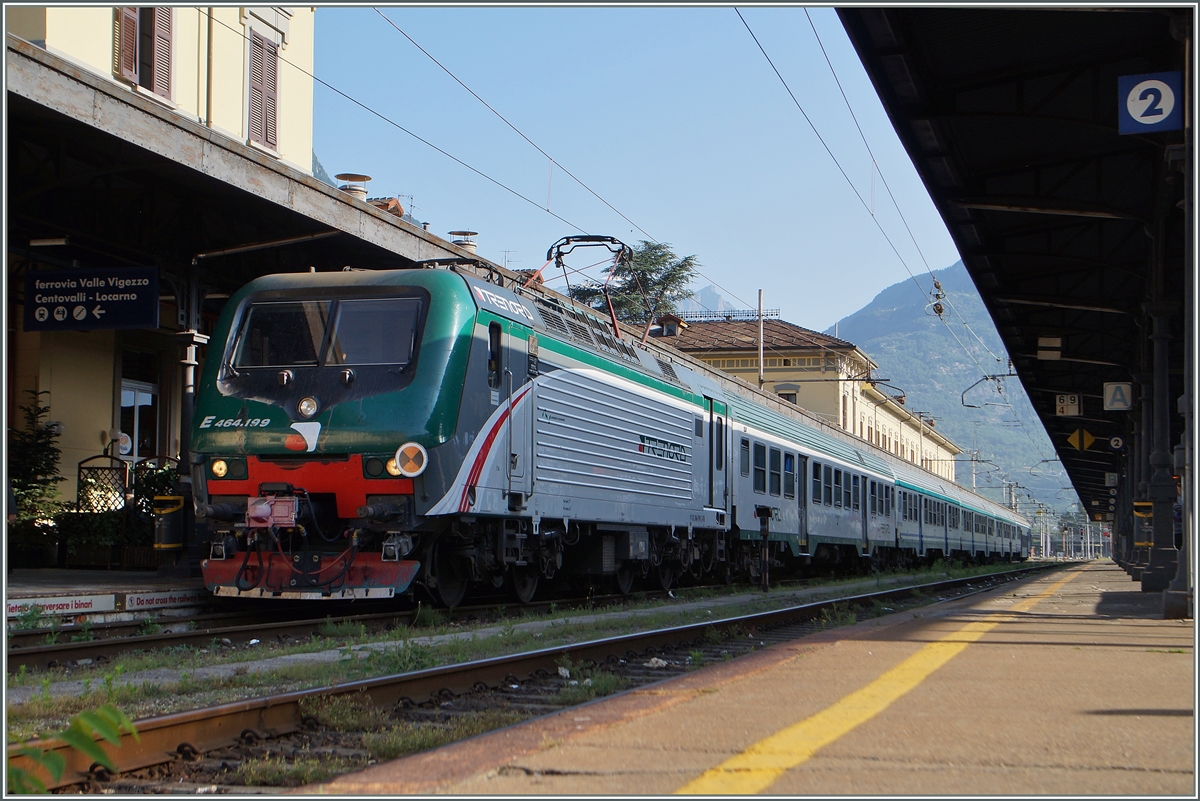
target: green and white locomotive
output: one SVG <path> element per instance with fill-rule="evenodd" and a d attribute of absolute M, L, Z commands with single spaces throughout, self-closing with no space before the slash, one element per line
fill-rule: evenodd
<path fill-rule="evenodd" d="M 1029 525 L 1021 516 L 652 341 L 644 346 L 624 339 L 618 325 L 550 291 L 518 286 L 492 270 L 487 281 L 471 267 L 444 264 L 425 269 L 272 275 L 253 280 L 231 298 L 217 324 L 196 401 L 191 444 L 197 514 L 211 547 L 202 567 L 206 585 L 217 596 L 317 599 L 397 597 L 421 586 L 446 606 L 457 606 L 471 587 L 511 588 L 521 600 L 531 601 L 541 580 L 594 581 L 605 577 L 626 593 L 641 579 L 668 589 L 681 576 L 759 576 L 767 565 L 802 569 L 947 558 L 1020 559 L 1028 552 Z"/>

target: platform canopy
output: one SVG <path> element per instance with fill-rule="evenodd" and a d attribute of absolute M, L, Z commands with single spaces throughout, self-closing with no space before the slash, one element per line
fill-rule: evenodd
<path fill-rule="evenodd" d="M 1188 161 L 1182 131 L 1119 133 L 1122 77 L 1185 70 L 1185 39 L 1191 35 L 1192 8 L 1157 9 L 1139 6 L 1099 10 L 918 7 L 844 8 L 838 13 L 893 123 L 950 232 L 1078 495 L 1089 513 L 1108 512 L 1113 473 L 1130 481 L 1135 447 L 1150 448 L 1150 437 L 1133 436 L 1143 421 L 1141 399 L 1153 384 L 1152 313 L 1163 312 L 1168 342 L 1170 446 L 1179 442 L 1185 419 L 1176 412 L 1190 350 L 1185 351 L 1185 263 L 1191 265 L 1183 205 Z M 1130 410 L 1104 410 L 1104 384 L 1133 383 Z M 1064 415 L 1063 400 L 1079 399 L 1078 414 Z"/>

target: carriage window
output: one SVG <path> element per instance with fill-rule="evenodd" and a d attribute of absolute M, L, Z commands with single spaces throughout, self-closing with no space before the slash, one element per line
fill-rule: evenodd
<path fill-rule="evenodd" d="M 783 460 L 783 493 L 785 498 L 793 498 L 795 495 L 795 458 L 794 454 L 789 453 L 784 455 Z"/>
<path fill-rule="evenodd" d="M 833 505 L 833 468 L 828 465 L 823 465 L 823 503 L 826 505 Z"/>
<path fill-rule="evenodd" d="M 871 515 L 877 515 L 877 495 L 876 497 L 877 489 L 876 482 L 872 480 L 869 483 L 869 511 Z"/>
<path fill-rule="evenodd" d="M 781 451 L 772 447 L 769 452 L 769 494 L 776 496 L 781 495 Z"/>
<path fill-rule="evenodd" d="M 833 505 L 839 508 L 843 506 L 842 497 L 842 481 L 843 475 L 841 469 L 835 469 L 833 481 Z"/>
<path fill-rule="evenodd" d="M 766 446 L 761 443 L 754 443 L 754 471 L 753 488 L 756 493 L 766 493 Z"/>
<path fill-rule="evenodd" d="M 740 471 L 742 476 L 749 476 L 750 472 L 750 444 L 748 439 L 742 438 L 740 442 Z"/>
<path fill-rule="evenodd" d="M 843 487 L 843 493 L 842 506 L 848 509 L 852 507 L 851 478 L 851 474 L 847 472 L 844 476 Z"/>
<path fill-rule="evenodd" d="M 821 480 L 822 470 L 822 465 L 814 460 L 812 468 L 812 501 L 815 505 L 821 503 L 822 484 Z"/>
<path fill-rule="evenodd" d="M 861 509 L 860 492 L 860 478 L 857 474 L 852 477 L 852 505 L 854 510 L 857 511 Z"/>

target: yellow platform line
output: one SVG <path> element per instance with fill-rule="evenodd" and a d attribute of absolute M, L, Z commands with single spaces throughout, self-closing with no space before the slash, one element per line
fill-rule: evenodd
<path fill-rule="evenodd" d="M 1027 611 L 1083 572 L 1073 571 L 1042 592 L 1015 604 L 1009 612 L 989 622 L 973 622 L 925 646 L 866 686 L 844 697 L 829 707 L 756 743 L 676 790 L 676 794 L 749 794 L 764 791 L 785 772 L 811 758 L 816 752 L 877 715 L 972 643 L 1001 623 L 1013 620 L 1013 614 Z"/>

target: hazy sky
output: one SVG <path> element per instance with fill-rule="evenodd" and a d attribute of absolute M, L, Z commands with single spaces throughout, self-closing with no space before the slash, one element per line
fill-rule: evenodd
<path fill-rule="evenodd" d="M 877 291 L 914 273 L 928 289 L 927 270 L 950 266 L 959 256 L 897 138 L 832 8 L 744 7 L 739 9 L 838 162 L 828 154 L 732 7 L 557 8 L 380 6 L 382 13 L 558 163 L 556 167 L 370 7 L 317 9 L 315 76 L 511 190 L 506 190 L 319 84 L 315 88 L 314 148 L 329 173 L 358 172 L 371 175 L 370 196 L 412 195 L 412 213 L 440 237 L 457 228 L 478 231 L 479 255 L 517 269 L 540 268 L 553 241 L 574 233 L 610 234 L 631 244 L 650 238 L 671 244 L 678 255 L 695 254 L 702 266 L 695 290 L 712 283 L 732 304 L 751 309 L 764 288 L 764 304 L 792 322 L 820 331 L 869 302 Z M 813 32 L 809 14 L 879 166 L 875 168 Z M 919 254 L 878 175 L 886 179 L 923 254 Z M 578 251 L 569 264 L 582 268 L 603 258 L 595 251 Z M 566 174 L 566 169 L 618 211 L 613 211 Z"/>

